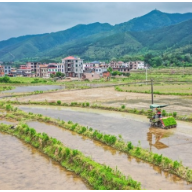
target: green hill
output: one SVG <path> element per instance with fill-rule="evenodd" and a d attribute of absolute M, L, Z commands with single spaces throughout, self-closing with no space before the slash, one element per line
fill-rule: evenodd
<path fill-rule="evenodd" d="M 108 60 L 116 57 L 118 58 L 124 55 L 133 55 L 151 53 L 161 54 L 165 52 L 172 52 L 177 49 L 182 50 L 183 46 L 187 51 L 186 46 L 192 44 L 192 13 L 180 14 L 168 14 L 155 10 L 141 17 L 135 18 L 127 22 L 113 26 L 109 24 L 94 23 L 86 25 L 78 25 L 66 30 L 53 33 L 49 33 L 38 35 L 29 35 L 11 39 L 4 41 L 0 41 L 0 60 L 5 61 L 16 60 L 31 61 L 29 60 L 55 59 L 59 61 L 63 57 L 70 55 L 77 55 L 86 60 Z"/>

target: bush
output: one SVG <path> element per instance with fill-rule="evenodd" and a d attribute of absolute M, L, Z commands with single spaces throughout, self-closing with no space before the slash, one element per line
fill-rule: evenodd
<path fill-rule="evenodd" d="M 173 112 L 173 117 L 176 117 L 177 116 L 177 112 Z"/>
<path fill-rule="evenodd" d="M 166 114 L 166 110 L 162 110 L 162 116 L 166 116 L 167 112 Z"/>
<path fill-rule="evenodd" d="M 121 109 L 125 109 L 125 105 L 123 105 L 122 104 Z"/>
<path fill-rule="evenodd" d="M 59 99 L 57 102 L 58 105 L 61 105 L 61 101 Z"/>
<path fill-rule="evenodd" d="M 128 151 L 133 149 L 134 145 L 133 147 L 132 142 L 129 142 L 127 145 L 127 147 Z"/>

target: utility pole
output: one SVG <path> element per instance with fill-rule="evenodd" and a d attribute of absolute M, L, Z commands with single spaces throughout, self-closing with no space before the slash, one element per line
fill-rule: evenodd
<path fill-rule="evenodd" d="M 146 67 L 146 85 L 147 83 L 147 65 Z"/>
<path fill-rule="evenodd" d="M 151 93 L 152 105 L 153 103 L 153 80 L 151 78 Z"/>

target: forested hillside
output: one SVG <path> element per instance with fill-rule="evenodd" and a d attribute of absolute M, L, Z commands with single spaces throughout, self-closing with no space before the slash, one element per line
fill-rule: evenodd
<path fill-rule="evenodd" d="M 85 61 L 94 60 L 102 60 L 107 61 L 112 59 L 133 57 L 152 54 L 156 56 L 164 54 L 179 53 L 180 55 L 190 53 L 191 49 L 190 48 L 192 44 L 192 13 L 180 14 L 168 14 L 155 10 L 141 17 L 135 18 L 127 22 L 113 26 L 109 24 L 96 23 L 85 25 L 79 25 L 63 31 L 38 35 L 29 35 L 16 38 L 12 38 L 8 40 L 0 42 L 0 61 L 9 61 L 14 59 L 14 61 L 22 61 L 24 62 L 32 60 L 54 60 L 59 62 L 61 58 L 70 55 L 76 55 L 82 57 Z"/>

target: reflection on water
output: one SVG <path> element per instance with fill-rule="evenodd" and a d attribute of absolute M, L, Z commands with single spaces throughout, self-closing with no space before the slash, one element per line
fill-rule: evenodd
<path fill-rule="evenodd" d="M 27 123 L 39 132 L 44 132 L 53 137 L 59 140 L 64 143 L 64 145 L 69 147 L 73 149 L 77 149 L 83 152 L 86 156 L 90 156 L 93 160 L 102 164 L 105 164 L 115 169 L 116 167 L 125 175 L 131 175 L 133 179 L 134 179 L 142 183 L 142 188 L 149 189 L 192 189 L 192 184 L 189 184 L 176 176 L 170 174 L 160 170 L 159 167 L 146 163 L 139 159 L 131 157 L 124 153 L 118 151 L 109 146 L 103 144 L 97 141 L 92 140 L 88 139 L 68 130 L 63 129 L 52 125 L 31 121 Z M 167 178 L 164 176 L 167 175 Z"/>
<path fill-rule="evenodd" d="M 147 141 L 149 142 L 150 150 L 151 152 L 152 150 L 152 146 L 153 146 L 157 149 L 161 149 L 168 148 L 169 146 L 160 141 L 163 138 L 167 138 L 175 133 L 171 130 L 166 130 L 158 128 L 152 127 L 150 127 L 149 130 L 149 132 L 147 132 Z"/>
<path fill-rule="evenodd" d="M 156 129 L 166 132 L 172 132 L 172 134 L 168 136 L 163 137 L 158 141 L 168 146 L 169 147 L 163 148 L 161 143 L 161 149 L 159 146 L 159 149 L 152 145 L 150 146 L 147 138 L 147 134 L 149 131 L 149 120 L 144 116 L 139 115 L 116 112 L 102 110 L 96 109 L 98 110 L 93 109 L 69 107 L 37 106 L 29 105 L 31 106 L 17 106 L 21 109 L 28 112 L 38 113 L 55 118 L 59 118 L 65 121 L 72 121 L 80 124 L 84 126 L 92 127 L 94 129 L 99 130 L 104 133 L 118 136 L 120 133 L 125 141 L 131 141 L 134 146 L 138 145 L 138 141 L 140 141 L 142 148 L 151 149 L 155 153 L 162 154 L 162 155 L 177 161 L 182 161 L 184 165 L 190 167 L 192 170 L 192 155 L 191 151 L 192 145 L 192 123 L 177 121 L 178 125 L 177 128 L 169 129 L 170 130 Z M 153 133 L 153 144 L 155 144 L 155 137 Z"/>
<path fill-rule="evenodd" d="M 48 157 L 41 153 L 36 149 L 14 137 L 0 132 L 0 190 L 83 190 L 90 189 L 82 180 L 80 177 L 62 167 L 56 162 L 52 160 Z"/>

